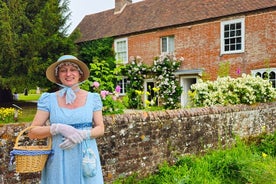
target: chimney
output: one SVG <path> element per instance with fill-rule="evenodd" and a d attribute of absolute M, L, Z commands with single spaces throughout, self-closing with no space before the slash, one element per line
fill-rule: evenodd
<path fill-rule="evenodd" d="M 132 3 L 132 0 L 115 0 L 115 7 L 114 14 L 118 14 L 122 12 L 127 5 Z"/>

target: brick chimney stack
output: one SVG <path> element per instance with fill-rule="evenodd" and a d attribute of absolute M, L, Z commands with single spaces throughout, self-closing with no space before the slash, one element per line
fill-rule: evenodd
<path fill-rule="evenodd" d="M 132 3 L 132 0 L 115 0 L 115 9 L 114 14 L 118 14 L 122 12 L 127 5 Z"/>

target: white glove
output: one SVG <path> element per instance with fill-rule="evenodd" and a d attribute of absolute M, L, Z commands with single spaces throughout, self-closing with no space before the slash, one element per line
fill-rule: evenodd
<path fill-rule="evenodd" d="M 50 128 L 50 133 L 53 135 L 60 134 L 62 135 L 66 138 L 70 140 L 71 142 L 75 143 L 79 143 L 83 141 L 83 139 L 89 138 L 90 136 L 90 129 L 88 133 L 87 130 L 79 130 L 69 125 L 63 124 L 52 124 Z"/>
<path fill-rule="evenodd" d="M 70 139 L 67 138 L 58 146 L 62 149 L 70 149 L 76 146 L 77 143 L 72 142 Z M 89 130 L 78 130 L 83 138 L 83 140 L 86 139 L 90 139 L 90 137 L 91 131 Z"/>
<path fill-rule="evenodd" d="M 76 146 L 77 144 L 78 143 L 73 143 L 71 140 L 66 138 L 59 146 L 61 149 L 70 149 Z"/>

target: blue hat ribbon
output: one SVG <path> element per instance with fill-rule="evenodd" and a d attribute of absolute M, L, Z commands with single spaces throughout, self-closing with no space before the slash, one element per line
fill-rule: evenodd
<path fill-rule="evenodd" d="M 67 104 L 71 104 L 75 101 L 76 97 L 75 91 L 76 92 L 80 90 L 79 88 L 75 90 L 72 89 L 72 87 L 76 86 L 82 83 L 78 83 L 72 86 L 71 87 L 67 86 L 57 83 L 56 84 L 58 85 L 62 87 L 62 88 L 59 95 L 61 96 L 61 97 L 65 95 L 66 103 Z"/>

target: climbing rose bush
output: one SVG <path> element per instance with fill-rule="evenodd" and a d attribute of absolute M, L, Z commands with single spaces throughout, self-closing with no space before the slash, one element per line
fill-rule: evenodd
<path fill-rule="evenodd" d="M 197 83 L 192 85 L 189 93 L 193 106 L 199 107 L 206 106 L 220 105 L 237 104 L 252 104 L 260 102 L 268 102 L 272 101 L 276 99 L 276 89 L 272 87 L 270 80 L 265 80 L 259 77 L 255 77 L 250 75 L 242 74 L 242 76 L 238 78 L 232 78 L 228 76 L 226 77 L 218 77 L 216 81 L 209 81 L 203 82 L 200 78 Z"/>
<path fill-rule="evenodd" d="M 162 103 L 166 109 L 175 109 L 180 107 L 179 101 L 182 90 L 179 84 L 179 80 L 175 76 L 174 72 L 178 70 L 183 60 L 183 58 L 177 59 L 174 55 L 166 54 L 167 55 L 162 55 L 159 57 L 155 58 L 153 67 L 151 69 L 154 75 L 154 78 L 156 82 L 156 88 L 158 88 L 159 89 L 158 98 L 160 98 Z"/>
<path fill-rule="evenodd" d="M 143 91 L 144 87 L 143 84 L 149 70 L 147 66 L 147 65 L 144 64 L 142 58 L 139 56 L 135 56 L 137 57 L 130 57 L 129 62 L 130 60 L 130 63 L 126 65 L 123 75 L 126 76 L 127 76 L 128 80 L 127 89 L 128 103 L 129 107 L 128 108 L 140 109 L 144 107 L 143 106 L 142 100 L 140 95 L 137 95 L 137 91 Z"/>

